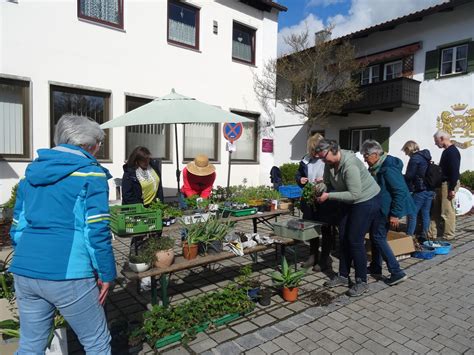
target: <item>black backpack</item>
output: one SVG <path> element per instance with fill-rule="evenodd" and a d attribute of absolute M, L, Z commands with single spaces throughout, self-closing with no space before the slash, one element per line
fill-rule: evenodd
<path fill-rule="evenodd" d="M 429 160 L 428 165 L 428 166 L 426 170 L 424 179 L 425 185 L 429 188 L 433 189 L 441 187 L 441 186 L 443 179 L 443 175 L 440 166 Z"/>

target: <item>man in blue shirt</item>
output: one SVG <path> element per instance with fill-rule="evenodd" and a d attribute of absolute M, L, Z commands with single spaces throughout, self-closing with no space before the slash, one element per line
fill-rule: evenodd
<path fill-rule="evenodd" d="M 433 202 L 430 227 L 428 235 L 431 240 L 437 238 L 439 232 L 445 240 L 452 240 L 455 236 L 455 229 L 456 219 L 454 203 L 454 197 L 459 188 L 460 164 L 461 159 L 460 152 L 451 140 L 450 134 L 444 131 L 440 130 L 434 134 L 434 141 L 437 147 L 444 149 L 439 164 L 443 174 L 443 181 L 441 187 L 436 190 L 436 194 Z M 444 226 L 440 225 L 444 222 Z"/>

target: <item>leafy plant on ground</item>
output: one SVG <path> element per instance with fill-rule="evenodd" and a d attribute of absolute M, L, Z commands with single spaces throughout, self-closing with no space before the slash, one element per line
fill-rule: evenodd
<path fill-rule="evenodd" d="M 285 257 L 283 256 L 282 260 L 281 271 L 274 271 L 272 274 L 272 278 L 274 282 L 277 286 L 281 286 L 285 287 L 290 288 L 298 287 L 302 280 L 308 269 L 302 269 L 298 271 L 293 272 L 289 266 Z"/>
<path fill-rule="evenodd" d="M 185 338 L 193 337 L 196 332 L 196 327 L 229 314 L 236 313 L 246 313 L 254 309 L 254 303 L 250 301 L 245 291 L 231 285 L 226 287 L 221 291 L 211 293 L 196 297 L 177 305 L 166 308 L 158 305 L 153 306 L 152 310 L 145 313 L 143 327 L 147 340 L 154 345 L 156 341 L 166 336 L 181 332 Z"/>
<path fill-rule="evenodd" d="M 252 268 L 250 264 L 249 264 L 242 267 L 239 274 L 235 279 L 235 281 L 239 287 L 240 287 L 247 291 L 250 289 L 254 288 L 259 287 L 261 283 L 258 277 L 252 277 Z"/>

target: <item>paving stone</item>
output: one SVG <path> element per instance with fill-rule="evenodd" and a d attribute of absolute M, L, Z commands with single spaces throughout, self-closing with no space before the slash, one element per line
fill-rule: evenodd
<path fill-rule="evenodd" d="M 258 328 L 258 326 L 254 324 L 249 321 L 245 321 L 245 322 L 239 324 L 232 327 L 232 330 L 240 334 L 244 334 L 249 332 Z"/>
<path fill-rule="evenodd" d="M 210 349 L 216 346 L 217 344 L 215 341 L 209 338 L 197 343 L 190 345 L 190 348 L 197 353 L 200 353 Z"/>
<path fill-rule="evenodd" d="M 430 349 L 418 342 L 412 341 L 414 340 L 410 340 L 404 344 L 407 347 L 411 349 L 417 353 L 422 354 L 423 354 L 427 353 Z"/>
<path fill-rule="evenodd" d="M 167 351 L 162 353 L 162 354 L 167 355 L 183 355 L 190 354 L 183 346 L 179 346 L 179 347 L 171 349 Z M 154 353 L 154 351 L 151 352 Z"/>
<path fill-rule="evenodd" d="M 280 336 L 280 337 L 274 339 L 273 342 L 278 346 L 284 350 L 291 354 L 300 350 L 302 348 L 288 338 L 284 336 Z"/>
<path fill-rule="evenodd" d="M 245 352 L 245 355 L 261 355 L 261 350 L 257 347 L 258 348 L 254 348 L 249 350 Z"/>
<path fill-rule="evenodd" d="M 241 354 L 243 350 L 237 343 L 233 342 L 227 342 L 218 346 L 214 349 L 213 350 L 214 353 L 220 355 L 234 355 Z"/>
<path fill-rule="evenodd" d="M 284 307 L 281 307 L 271 312 L 270 315 L 278 319 L 281 319 L 293 314 L 293 311 L 288 309 Z"/>
<path fill-rule="evenodd" d="M 325 350 L 331 353 L 335 351 L 341 347 L 336 343 L 330 339 L 326 338 L 320 339 L 322 340 L 317 341 L 317 344 Z"/>
<path fill-rule="evenodd" d="M 258 334 L 258 336 L 265 340 L 271 340 L 281 335 L 282 332 L 277 329 L 274 327 L 267 327 L 257 331 L 255 334 Z"/>
<path fill-rule="evenodd" d="M 281 348 L 272 342 L 267 342 L 259 346 L 259 349 L 267 354 L 274 354 Z"/>
<path fill-rule="evenodd" d="M 322 348 L 317 348 L 319 349 L 316 349 L 309 353 L 312 355 L 327 355 L 332 354 L 326 350 Z"/>
<path fill-rule="evenodd" d="M 376 354 L 390 354 L 391 351 L 388 348 L 381 345 L 370 339 L 361 345 L 368 350 Z"/>
<path fill-rule="evenodd" d="M 397 342 L 394 342 L 389 345 L 388 344 L 388 348 L 397 354 L 409 354 L 413 352 L 412 350 Z"/>
<path fill-rule="evenodd" d="M 288 320 L 285 320 L 283 321 L 274 325 L 275 328 L 283 333 L 286 333 L 293 330 L 297 327 L 297 325 Z"/>
<path fill-rule="evenodd" d="M 236 343 L 241 347 L 246 350 L 251 349 L 260 345 L 264 343 L 264 339 L 259 337 L 255 334 L 247 334 L 235 340 L 235 344 Z"/>
<path fill-rule="evenodd" d="M 264 314 L 260 316 L 253 319 L 252 318 L 252 322 L 261 327 L 274 322 L 277 320 L 275 318 L 267 314 Z"/>
<path fill-rule="evenodd" d="M 318 346 L 314 340 L 306 339 L 305 337 L 305 339 L 299 342 L 298 341 L 298 345 L 302 347 L 305 351 L 310 352 L 318 348 Z"/>
<path fill-rule="evenodd" d="M 237 336 L 238 334 L 234 332 L 230 329 L 227 328 L 208 335 L 219 344 L 224 342 L 232 338 Z"/>

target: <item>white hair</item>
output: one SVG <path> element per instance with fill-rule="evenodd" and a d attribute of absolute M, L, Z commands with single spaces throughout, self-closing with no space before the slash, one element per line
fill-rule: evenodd
<path fill-rule="evenodd" d="M 77 146 L 92 146 L 104 140 L 105 134 L 97 122 L 86 116 L 80 116 L 72 114 L 65 114 L 59 120 L 55 128 L 54 141 L 56 145 L 63 144 L 69 144 Z"/>
<path fill-rule="evenodd" d="M 435 138 L 443 138 L 450 139 L 451 137 L 451 135 L 447 132 L 443 130 L 439 130 L 432 136 Z"/>
<path fill-rule="evenodd" d="M 384 154 L 384 151 L 382 147 L 378 141 L 368 139 L 363 142 L 361 147 L 360 152 L 363 155 L 370 155 L 375 153 L 380 156 Z"/>

